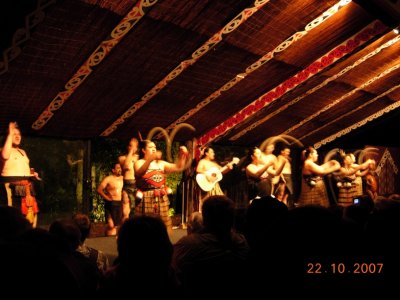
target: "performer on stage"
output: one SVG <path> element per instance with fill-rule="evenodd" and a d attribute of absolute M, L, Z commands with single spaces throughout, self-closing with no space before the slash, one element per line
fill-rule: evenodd
<path fill-rule="evenodd" d="M 373 163 L 373 160 L 369 159 L 361 164 L 354 164 L 353 154 L 342 151 L 341 153 L 342 165 L 339 171 L 339 178 L 340 180 L 337 185 L 339 189 L 338 201 L 338 205 L 344 207 L 349 206 L 353 204 L 353 200 L 356 196 L 360 196 L 357 192 L 357 185 L 356 181 L 357 177 L 361 178 L 361 170 L 365 170 L 368 169 L 369 165 Z"/>
<path fill-rule="evenodd" d="M 37 214 L 39 211 L 32 182 L 33 179 L 41 180 L 40 179 L 37 172 L 30 168 L 29 159 L 25 151 L 20 148 L 22 137 L 16 122 L 9 122 L 8 134 L 1 152 L 1 174 L 0 181 L 1 185 L 0 196 L 0 204 L 20 208 L 22 212 L 33 226 L 36 227 L 37 219 Z"/>
<path fill-rule="evenodd" d="M 291 150 L 288 146 L 284 146 L 281 150 L 278 158 L 282 156 L 287 160 L 283 168 L 282 173 L 278 182 L 278 186 L 275 193 L 276 198 L 281 201 L 289 207 L 293 206 L 292 205 L 290 197 L 294 195 L 292 175 L 291 158 L 290 156 Z"/>
<path fill-rule="evenodd" d="M 107 176 L 102 180 L 97 189 L 98 194 L 101 195 L 105 202 L 104 206 L 105 212 L 105 216 L 107 224 L 107 230 L 106 234 L 110 236 L 117 234 L 117 227 L 120 225 L 122 217 L 121 208 L 122 191 L 123 185 L 122 169 L 119 163 L 117 163 L 112 170 L 112 175 Z"/>
<path fill-rule="evenodd" d="M 267 173 L 268 177 L 266 180 L 266 185 L 267 185 L 266 189 L 267 193 L 266 195 L 276 195 L 278 191 L 277 191 L 279 183 L 282 179 L 282 174 L 283 167 L 286 165 L 287 159 L 283 159 L 281 155 L 279 162 L 277 157 L 273 153 L 275 149 L 275 144 L 271 143 L 266 146 L 266 147 L 262 155 L 262 159 L 264 164 L 268 164 L 272 163 L 272 165 L 267 169 Z M 278 200 L 282 201 L 279 197 Z"/>
<path fill-rule="evenodd" d="M 378 199 L 379 185 L 379 177 L 377 173 L 376 172 L 376 163 L 374 160 L 370 165 L 368 171 L 368 172 L 365 177 L 366 183 L 366 193 L 375 203 Z"/>
<path fill-rule="evenodd" d="M 133 214 L 135 207 L 136 183 L 135 176 L 134 163 L 137 161 L 138 157 L 137 153 L 138 149 L 138 141 L 136 138 L 132 138 L 128 145 L 128 153 L 119 157 L 119 162 L 122 168 L 123 179 L 122 202 L 122 222 L 129 218 L 129 216 Z"/>
<path fill-rule="evenodd" d="M 168 231 L 171 232 L 172 228 L 172 222 L 168 213 L 169 209 L 169 203 L 168 194 L 170 193 L 169 189 L 166 185 L 166 174 L 169 173 L 182 171 L 190 158 L 187 148 L 185 146 L 181 146 L 179 150 L 179 156 L 176 163 L 170 163 L 160 159 L 160 155 L 157 151 L 155 143 L 149 140 L 144 140 L 140 142 L 141 144 L 141 157 L 135 164 L 135 173 L 137 186 L 138 190 L 136 199 L 137 203 L 135 209 L 135 215 L 158 214 L 162 219 L 167 227 Z"/>
<path fill-rule="evenodd" d="M 222 175 L 232 170 L 235 163 L 239 163 L 239 159 L 235 158 L 233 160 L 223 167 L 218 164 L 215 160 L 215 154 L 214 149 L 210 147 L 206 147 L 203 151 L 203 154 L 196 168 L 197 175 L 196 180 L 200 187 L 199 207 L 199 211 L 201 212 L 204 199 L 209 196 L 216 195 L 224 195 L 223 191 L 222 191 L 218 182 L 222 179 Z"/>
<path fill-rule="evenodd" d="M 258 147 L 254 147 L 250 152 L 252 162 L 246 167 L 246 174 L 248 179 L 249 187 L 249 199 L 253 199 L 258 196 L 258 197 L 269 196 L 272 194 L 272 182 L 271 177 L 275 176 L 281 173 L 284 166 L 287 160 L 283 156 L 278 159 L 269 157 L 267 160 L 262 152 Z M 277 170 L 274 169 L 275 165 L 279 165 Z"/>
<path fill-rule="evenodd" d="M 363 179 L 367 174 L 369 171 L 369 167 L 364 169 L 359 170 L 356 174 L 356 177 L 353 183 L 355 184 L 355 190 L 354 197 L 360 197 L 364 195 L 363 186 Z M 358 168 L 357 167 L 360 165 L 356 163 L 356 158 L 354 154 L 350 152 L 350 156 L 352 160 L 352 167 Z"/>
<path fill-rule="evenodd" d="M 309 204 L 320 205 L 325 207 L 329 207 L 330 203 L 324 182 L 322 176 L 329 174 L 336 171 L 340 169 L 340 163 L 335 160 L 331 160 L 327 162 L 322 165 L 317 164 L 318 159 L 318 155 L 317 150 L 312 147 L 307 147 L 303 152 L 303 160 L 304 160 L 302 172 L 302 178 L 301 193 L 297 203 L 300 206 L 308 205 Z"/>

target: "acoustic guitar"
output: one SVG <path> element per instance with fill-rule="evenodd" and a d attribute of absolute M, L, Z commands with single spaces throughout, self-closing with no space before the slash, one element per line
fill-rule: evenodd
<path fill-rule="evenodd" d="M 213 167 L 203 173 L 198 173 L 196 176 L 196 181 L 200 187 L 203 191 L 208 192 L 212 190 L 217 182 L 221 181 L 223 177 L 222 172 L 227 168 L 229 164 L 233 165 L 238 163 L 240 158 L 234 157 L 230 163 L 227 164 L 227 165 L 220 169 L 216 167 Z"/>
<path fill-rule="evenodd" d="M 217 182 L 219 182 L 222 178 L 223 177 L 221 171 L 216 167 L 212 167 L 204 173 L 198 173 L 196 176 L 196 181 L 200 187 L 203 191 L 208 192 L 212 190 Z"/>

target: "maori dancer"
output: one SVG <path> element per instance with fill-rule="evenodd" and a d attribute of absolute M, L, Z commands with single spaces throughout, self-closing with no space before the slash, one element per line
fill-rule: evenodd
<path fill-rule="evenodd" d="M 123 176 L 122 202 L 122 222 L 129 218 L 129 217 L 134 211 L 135 205 L 136 185 L 134 165 L 138 158 L 137 152 L 138 150 L 138 141 L 136 138 L 132 138 L 128 145 L 128 153 L 119 157 L 119 162 L 122 168 Z"/>
<path fill-rule="evenodd" d="M 251 157 L 251 162 L 246 168 L 246 173 L 248 181 L 249 187 L 249 199 L 253 199 L 258 196 L 258 197 L 269 196 L 272 194 L 271 177 L 276 175 L 276 171 L 273 169 L 275 164 L 275 159 L 265 160 L 263 154 L 259 148 L 255 147 L 249 153 Z M 279 157 L 279 164 L 280 166 L 278 170 L 279 174 L 282 170 L 287 160 L 283 157 Z"/>
<path fill-rule="evenodd" d="M 267 144 L 264 150 L 262 158 L 264 162 L 264 164 L 269 164 L 271 161 L 272 163 L 271 167 L 268 170 L 269 178 L 268 176 L 269 186 L 269 191 L 268 195 L 274 195 L 275 191 L 275 189 L 280 181 L 282 168 L 278 173 L 276 170 L 278 167 L 278 162 L 277 158 L 273 152 L 274 152 L 275 148 L 275 144 L 271 143 Z"/>
<path fill-rule="evenodd" d="M 21 134 L 16 122 L 9 122 L 8 134 L 1 152 L 1 174 L 0 181 L 1 185 L 0 196 L 0 204 L 3 205 L 13 206 L 21 209 L 21 211 L 26 217 L 33 227 L 36 227 L 37 219 L 37 214 L 39 211 L 32 182 L 33 179 L 41 180 L 40 179 L 37 172 L 30 168 L 29 159 L 25 151 L 19 147 L 22 139 Z"/>
<path fill-rule="evenodd" d="M 350 153 L 346 153 L 343 151 L 341 151 L 342 166 L 339 170 L 339 176 L 340 180 L 337 184 L 339 190 L 338 201 L 338 205 L 344 207 L 349 206 L 353 204 L 353 197 L 359 196 L 357 192 L 357 185 L 356 181 L 357 177 L 361 178 L 360 170 L 366 170 L 373 161 L 374 160 L 369 159 L 361 164 L 354 164 L 354 155 Z"/>
<path fill-rule="evenodd" d="M 280 135 L 270 137 L 263 141 L 259 148 L 263 151 L 263 157 L 264 163 L 274 162 L 274 165 L 268 169 L 270 184 L 271 195 L 273 195 L 279 200 L 287 205 L 288 205 L 288 199 L 293 193 L 292 176 L 290 152 L 291 152 L 290 145 L 296 145 L 299 147 L 303 148 L 304 146 L 299 140 L 289 135 L 282 134 Z M 280 153 L 277 158 L 274 154 L 275 146 L 279 143 L 284 144 L 281 147 Z"/>
<path fill-rule="evenodd" d="M 112 175 L 107 176 L 102 180 L 97 189 L 98 194 L 104 199 L 105 219 L 106 217 L 107 229 L 106 233 L 108 236 L 117 235 L 117 228 L 120 224 L 121 220 L 121 205 L 123 182 L 122 169 L 119 163 L 117 163 L 112 170 Z"/>
<path fill-rule="evenodd" d="M 369 168 L 359 170 L 356 174 L 356 177 L 354 181 L 355 186 L 355 190 L 354 197 L 360 197 L 364 194 L 363 189 L 363 182 L 362 178 L 365 177 L 369 170 Z M 357 163 L 355 155 L 352 153 L 350 153 L 350 155 L 352 159 L 353 162 L 352 167 L 358 168 L 359 164 L 360 163 Z"/>
<path fill-rule="evenodd" d="M 141 140 L 141 149 L 140 158 L 135 164 L 135 174 L 137 181 L 137 186 L 138 190 L 137 195 L 137 204 L 135 208 L 135 215 L 158 214 L 164 222 L 169 232 L 172 230 L 172 222 L 168 213 L 169 209 L 169 200 L 168 198 L 169 190 L 166 184 L 166 173 L 179 172 L 185 169 L 190 163 L 190 159 L 188 151 L 184 145 L 179 148 L 179 155 L 176 163 L 171 163 L 160 159 L 155 143 L 149 140 Z"/>
<path fill-rule="evenodd" d="M 322 176 L 329 174 L 336 171 L 341 167 L 339 162 L 335 160 L 331 160 L 321 165 L 317 164 L 318 159 L 318 155 L 317 150 L 312 147 L 307 147 L 303 152 L 303 160 L 304 160 L 302 172 L 302 178 L 301 193 L 297 203 L 299 207 L 300 206 L 309 205 L 309 204 L 320 205 L 326 207 L 330 206 L 329 200 L 325 185 Z"/>
<path fill-rule="evenodd" d="M 379 185 L 379 177 L 376 172 L 376 163 L 374 160 L 370 165 L 368 172 L 365 177 L 366 183 L 366 193 L 375 203 L 378 199 Z"/>
<path fill-rule="evenodd" d="M 286 159 L 286 162 L 283 168 L 281 176 L 281 180 L 278 182 L 278 186 L 276 190 L 276 198 L 291 208 L 292 204 L 288 197 L 294 196 L 294 191 L 292 177 L 292 173 L 291 158 L 290 156 L 291 150 L 288 146 L 284 146 L 281 150 L 278 159 L 282 157 Z"/>

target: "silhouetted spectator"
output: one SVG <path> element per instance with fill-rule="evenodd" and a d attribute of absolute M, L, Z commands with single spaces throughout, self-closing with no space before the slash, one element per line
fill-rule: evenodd
<path fill-rule="evenodd" d="M 202 209 L 204 230 L 199 233 L 193 233 L 180 239 L 174 246 L 174 252 L 173 265 L 177 273 L 178 278 L 181 282 L 184 296 L 192 298 L 203 298 L 212 294 L 225 297 L 236 296 L 244 290 L 246 285 L 246 266 L 248 253 L 249 249 L 244 236 L 233 231 L 234 215 L 234 204 L 232 200 L 222 195 L 208 197 L 204 202 Z"/>
<path fill-rule="evenodd" d="M 278 218 L 287 213 L 288 207 L 283 203 L 274 197 L 272 196 L 266 196 L 259 198 L 255 198 L 248 207 L 246 215 L 245 228 L 244 234 L 251 248 L 256 247 L 260 243 L 264 243 L 268 237 L 269 233 L 272 229 L 273 224 Z"/>
<path fill-rule="evenodd" d="M 118 263 L 107 271 L 105 275 L 105 279 L 101 286 L 99 296 L 109 299 L 111 297 L 128 295 L 133 293 L 146 294 L 151 298 L 156 296 L 175 295 L 178 289 L 178 284 L 170 266 L 173 248 L 168 235 L 166 226 L 159 216 L 153 215 L 146 215 L 142 216 L 137 216 L 124 222 L 119 231 L 117 240 L 118 252 Z"/>
<path fill-rule="evenodd" d="M 24 217 L 19 209 L 15 207 L 7 206 L 0 206 L 0 240 L 7 240 L 5 241 L 15 240 L 17 237 L 31 228 L 31 225 L 28 220 Z"/>
<path fill-rule="evenodd" d="M 77 251 L 81 253 L 95 263 L 101 272 L 105 272 L 109 266 L 109 261 L 107 256 L 101 251 L 97 249 L 90 247 L 85 244 L 85 240 L 89 235 L 91 227 L 91 222 L 89 218 L 86 214 L 81 214 L 79 213 L 73 216 L 73 220 L 77 225 L 81 233 L 80 245 L 78 246 Z"/>
<path fill-rule="evenodd" d="M 66 245 L 69 252 L 65 254 L 64 258 L 67 265 L 77 280 L 80 292 L 86 295 L 96 292 L 99 282 L 101 273 L 98 269 L 96 264 L 79 252 L 77 250 L 81 241 L 81 233 L 76 223 L 69 219 L 59 219 L 50 224 L 49 231 L 50 233 L 60 238 Z"/>
<path fill-rule="evenodd" d="M 198 212 L 193 212 L 189 218 L 187 225 L 187 234 L 198 233 L 199 233 L 204 229 L 203 222 L 203 218 L 202 213 Z"/>

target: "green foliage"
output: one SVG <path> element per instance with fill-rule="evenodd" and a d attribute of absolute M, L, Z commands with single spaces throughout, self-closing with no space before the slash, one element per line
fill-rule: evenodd
<path fill-rule="evenodd" d="M 175 214 L 176 213 L 174 208 L 170 208 L 168 212 L 169 217 L 173 217 Z"/>
<path fill-rule="evenodd" d="M 77 165 L 82 162 L 82 154 L 85 148 L 85 142 L 81 141 L 73 141 L 54 139 L 23 137 L 23 141 L 22 148 L 25 149 L 30 160 L 30 166 L 36 170 L 43 181 L 34 182 L 40 209 L 42 215 L 47 213 L 56 217 L 67 212 L 73 212 L 77 210 Z"/>
<path fill-rule="evenodd" d="M 104 205 L 104 201 L 100 196 L 96 195 L 95 194 L 93 198 L 92 196 L 92 208 L 89 215 L 90 215 L 91 220 L 96 223 L 104 223 L 105 221 Z"/>

